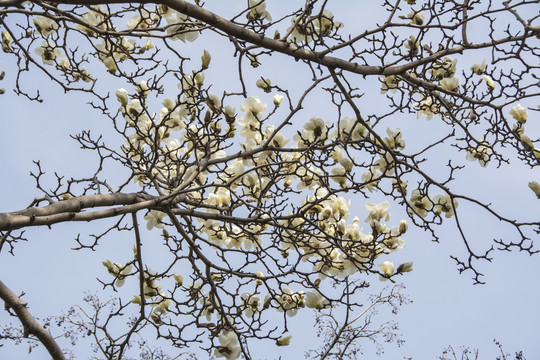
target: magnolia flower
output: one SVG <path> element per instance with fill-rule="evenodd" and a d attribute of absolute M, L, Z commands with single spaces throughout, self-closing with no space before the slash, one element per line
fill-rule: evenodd
<path fill-rule="evenodd" d="M 406 144 L 404 140 L 402 140 L 402 134 L 400 129 L 398 128 L 394 131 L 389 128 L 387 128 L 386 132 L 388 136 L 383 139 L 384 143 L 391 149 L 404 149 Z"/>
<path fill-rule="evenodd" d="M 192 42 L 197 39 L 199 34 L 197 30 L 191 30 L 196 28 L 194 24 L 187 15 L 177 12 L 175 12 L 176 19 L 174 16 L 166 17 L 167 25 L 166 30 L 167 34 L 174 36 L 170 37 L 174 40 L 180 40 L 183 42 Z"/>
<path fill-rule="evenodd" d="M 416 214 L 423 218 L 427 217 L 427 211 L 432 210 L 433 204 L 429 198 L 421 193 L 419 189 L 414 189 L 411 195 L 410 201 L 410 205 L 413 211 L 409 211 L 409 214 Z"/>
<path fill-rule="evenodd" d="M 54 44 L 46 40 L 47 41 L 43 41 L 42 45 L 39 47 L 35 49 L 35 53 L 43 58 L 42 59 L 42 60 L 44 64 L 49 65 L 53 65 L 56 58 L 62 56 L 62 53 L 63 54 L 61 50 L 56 48 Z"/>
<path fill-rule="evenodd" d="M 241 353 L 241 349 L 239 345 L 238 338 L 234 331 L 221 330 L 221 331 L 218 337 L 218 340 L 221 346 L 217 347 L 215 350 L 215 356 L 218 358 L 224 357 L 228 360 L 233 360 L 238 359 Z"/>
<path fill-rule="evenodd" d="M 1 40 L 2 50 L 7 53 L 8 53 L 12 51 L 11 46 L 11 38 L 10 34 L 6 31 L 2 31 L 1 36 Z"/>
<path fill-rule="evenodd" d="M 334 15 L 328 10 L 324 10 L 320 15 L 313 20 L 313 23 L 316 29 L 316 33 L 320 36 L 325 36 L 329 34 L 333 29 L 337 29 L 343 27 L 344 25 L 342 22 L 334 21 Z"/>
<path fill-rule="evenodd" d="M 389 279 L 394 273 L 395 267 L 393 263 L 389 261 L 385 261 L 381 264 L 377 265 L 382 271 L 384 275 L 379 276 L 380 281 L 385 281 Z"/>
<path fill-rule="evenodd" d="M 454 75 L 453 77 L 447 78 L 443 78 L 440 82 L 441 88 L 442 86 L 445 90 L 452 91 L 458 91 L 459 89 L 459 81 L 458 77 Z"/>
<path fill-rule="evenodd" d="M 183 276 L 180 274 L 175 273 L 174 272 L 173 277 L 177 284 L 177 286 L 182 286 L 183 282 Z"/>
<path fill-rule="evenodd" d="M 413 267 L 413 263 L 412 261 L 410 262 L 406 262 L 400 265 L 399 266 L 396 271 L 396 273 L 401 273 L 410 272 L 413 270 L 412 265 Z"/>
<path fill-rule="evenodd" d="M 122 88 L 121 88 L 116 91 L 116 95 L 117 99 L 123 106 L 127 106 L 128 104 L 128 94 L 126 90 Z"/>
<path fill-rule="evenodd" d="M 150 28 L 153 24 L 159 20 L 159 19 L 155 13 L 153 18 L 150 13 L 146 8 L 142 8 L 139 13 L 134 16 L 127 22 L 126 27 L 129 29 L 138 29 L 142 30 Z"/>
<path fill-rule="evenodd" d="M 47 17 L 42 16 L 38 16 L 34 18 L 33 17 L 33 21 L 34 25 L 40 34 L 47 38 L 50 34 L 58 30 L 59 26 L 57 22 Z"/>
<path fill-rule="evenodd" d="M 486 65 L 486 61 L 485 58 L 481 64 L 474 64 L 471 68 L 471 69 L 474 73 L 478 75 L 482 75 L 485 69 Z"/>
<path fill-rule="evenodd" d="M 442 60 L 438 60 L 434 63 L 433 63 L 432 67 L 429 71 L 433 77 L 439 80 L 452 77 L 455 75 L 457 62 L 457 58 L 447 57 L 442 58 Z"/>
<path fill-rule="evenodd" d="M 293 336 L 289 335 L 287 336 L 279 338 L 281 339 L 276 340 L 276 345 L 279 346 L 286 346 L 290 345 L 290 341 L 292 337 Z"/>
<path fill-rule="evenodd" d="M 390 214 L 387 210 L 389 209 L 390 205 L 388 201 L 385 201 L 378 204 L 373 203 L 369 202 L 365 204 L 366 209 L 371 212 L 365 220 L 366 223 L 369 223 L 373 221 L 379 221 L 384 219 L 387 222 L 390 218 Z"/>
<path fill-rule="evenodd" d="M 146 81 L 141 81 L 136 83 L 135 90 L 143 97 L 147 97 L 150 91 Z"/>
<path fill-rule="evenodd" d="M 394 94 L 397 90 L 399 86 L 399 78 L 393 75 L 388 75 L 390 76 L 386 76 L 382 77 L 383 80 L 380 92 L 382 94 L 386 94 L 389 89 Z"/>
<path fill-rule="evenodd" d="M 400 18 L 405 19 L 409 19 L 411 20 L 411 24 L 416 25 L 423 25 L 425 17 L 425 15 L 423 11 L 418 12 L 413 10 L 406 16 L 400 16 Z"/>
<path fill-rule="evenodd" d="M 415 104 L 414 107 L 418 109 L 417 118 L 419 118 L 425 114 L 426 116 L 426 120 L 431 120 L 435 114 L 439 113 L 439 106 L 435 103 L 434 105 L 434 100 L 432 96 L 425 96 L 423 100 Z"/>
<path fill-rule="evenodd" d="M 446 218 L 453 218 L 455 214 L 454 210 L 458 207 L 458 203 L 456 199 L 451 199 L 449 195 L 445 194 L 446 195 L 436 195 L 433 199 L 433 210 L 436 214 L 440 215 L 442 211 L 445 213 Z"/>
<path fill-rule="evenodd" d="M 132 267 L 131 265 L 124 266 L 120 263 L 113 263 L 108 259 L 101 263 L 106 267 L 108 271 L 111 275 L 116 277 L 115 286 L 120 287 L 124 285 L 126 277 L 131 273 Z"/>
<path fill-rule="evenodd" d="M 480 164 L 482 167 L 486 167 L 489 162 L 490 158 L 489 153 L 490 151 L 491 150 L 482 143 L 473 148 L 472 146 L 467 149 L 467 154 L 466 159 L 469 161 L 474 161 L 478 160 Z"/>
<path fill-rule="evenodd" d="M 92 26 L 105 30 L 106 28 L 105 18 L 103 14 L 107 12 L 106 11 L 105 6 L 99 5 L 92 8 L 84 14 L 82 18 L 84 22 Z M 81 30 L 86 32 L 89 36 L 96 37 L 97 33 L 90 28 L 80 24 L 76 26 Z"/>
<path fill-rule="evenodd" d="M 274 104 L 277 108 L 280 105 L 284 97 L 283 95 L 277 94 L 275 96 L 274 94 L 273 101 Z"/>
<path fill-rule="evenodd" d="M 147 229 L 150 230 L 155 227 L 161 229 L 165 226 L 161 223 L 162 219 L 167 215 L 165 213 L 155 210 L 151 210 L 143 217 L 147 222 Z"/>
<path fill-rule="evenodd" d="M 261 78 L 256 81 L 256 86 L 261 89 L 265 92 L 267 93 L 271 92 L 271 81 L 272 80 L 268 79 Z"/>
<path fill-rule="evenodd" d="M 241 297 L 244 303 L 245 308 L 244 312 L 247 317 L 251 318 L 255 314 L 259 312 L 260 312 L 262 303 L 260 297 L 252 294 L 244 293 Z"/>
<path fill-rule="evenodd" d="M 534 192 L 538 199 L 540 199 L 540 185 L 539 183 L 535 181 L 532 181 L 528 183 L 529 188 Z"/>
<path fill-rule="evenodd" d="M 211 60 L 211 56 L 209 52 L 205 49 L 203 52 L 203 55 L 201 56 L 202 64 L 202 68 L 203 70 L 208 68 Z"/>
<path fill-rule="evenodd" d="M 305 305 L 309 308 L 311 308 L 319 310 L 323 309 L 329 306 L 330 302 L 321 295 L 319 291 L 315 290 L 316 291 L 306 293 L 305 296 Z"/>
<path fill-rule="evenodd" d="M 495 84 L 492 78 L 486 75 L 483 75 L 483 78 L 486 83 L 487 86 L 489 91 L 492 92 L 495 88 Z"/>
<path fill-rule="evenodd" d="M 288 288 L 284 288 L 282 294 L 275 297 L 276 302 L 278 303 L 277 307 L 277 311 L 281 312 L 285 311 L 288 316 L 293 317 L 297 314 L 297 309 L 300 307 L 304 307 L 305 303 L 304 302 L 304 296 L 303 292 L 293 292 Z"/>
<path fill-rule="evenodd" d="M 413 56 L 417 54 L 419 50 L 420 46 L 420 44 L 418 40 L 417 40 L 415 36 L 411 35 L 405 42 L 405 47 L 408 51 L 410 56 Z"/>
<path fill-rule="evenodd" d="M 249 0 L 248 3 L 250 10 L 246 15 L 249 20 L 254 20 L 267 19 L 268 21 L 272 21 L 272 19 L 271 15 L 266 9 L 266 5 L 265 0 Z"/>
<path fill-rule="evenodd" d="M 527 109 L 522 106 L 518 104 L 511 109 L 509 113 L 512 117 L 520 123 L 523 124 L 527 121 L 528 115 Z"/>

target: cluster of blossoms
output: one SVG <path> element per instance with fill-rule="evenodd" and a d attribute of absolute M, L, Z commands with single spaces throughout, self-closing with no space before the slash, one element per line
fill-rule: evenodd
<path fill-rule="evenodd" d="M 426 194 L 416 188 L 412 193 L 409 202 L 410 208 L 408 208 L 409 215 L 412 216 L 417 215 L 423 218 L 427 217 L 429 211 L 433 211 L 434 214 L 438 216 L 443 212 L 446 218 L 451 218 L 455 216 L 455 210 L 458 206 L 457 200 L 448 194 L 442 195 L 437 195 L 431 200 Z"/>
<path fill-rule="evenodd" d="M 291 25 L 287 30 L 288 37 L 287 40 L 292 43 L 299 44 L 309 43 L 323 37 L 328 36 L 338 29 L 344 26 L 343 22 L 334 21 L 334 15 L 329 10 L 325 10 L 320 14 L 312 18 L 297 17 L 297 15 L 291 19 Z"/>

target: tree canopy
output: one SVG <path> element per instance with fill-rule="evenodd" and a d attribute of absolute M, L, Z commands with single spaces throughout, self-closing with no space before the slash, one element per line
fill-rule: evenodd
<path fill-rule="evenodd" d="M 538 124 L 528 118 L 540 110 L 538 1 L 387 0 L 365 7 L 375 15 L 371 23 L 344 22 L 337 14 L 344 4 L 318 0 L 273 4 L 258 0 L 220 5 L 213 1 L 30 1 L 0 0 L 0 24 L 2 51 L 1 97 L 16 96 L 43 103 L 53 91 L 77 94 L 88 103 L 80 111 L 92 111 L 100 130 L 92 125 L 71 137 L 97 160 L 83 176 L 53 172 L 37 160 L 32 174 L 38 193 L 20 192 L 27 208 L 0 213 L 0 257 L 15 256 L 22 241 L 33 241 L 35 226 L 44 234 L 68 222 L 92 222 L 75 239 L 74 251 L 96 251 L 121 233 L 132 237 L 132 248 L 98 260 L 109 275 L 97 274 L 103 293 L 87 296 L 83 305 L 40 323 L 4 276 L 0 280 L 0 296 L 23 327 L 0 328 L 0 337 L 17 341 L 26 336 L 44 345 L 54 359 L 69 358 L 68 346 L 50 336 L 62 334 L 76 344 L 79 337 L 89 337 L 99 358 L 118 359 L 141 355 L 153 359 L 169 359 L 167 346 L 187 351 L 197 347 L 220 359 L 258 358 L 257 343 L 269 342 L 286 347 L 295 335 L 288 330 L 299 312 L 315 311 L 322 334 L 320 346 L 306 353 L 311 358 L 355 358 L 363 338 L 377 342 L 398 340 L 391 323 L 372 329 L 370 309 L 385 303 L 395 310 L 408 300 L 396 285 L 367 300 L 358 296 L 373 282 L 405 282 L 415 258 L 395 264 L 394 254 L 405 247 L 409 226 L 424 230 L 426 240 L 442 241 L 452 228 L 457 254 L 450 254 L 460 271 L 482 284 L 481 264 L 491 261 L 495 252 L 517 250 L 535 254 L 534 240 L 540 233 L 537 199 L 540 195 L 540 179 L 516 177 L 512 189 L 499 189 L 487 198 L 476 191 L 489 180 L 480 176 L 510 168 L 531 175 L 540 163 Z M 523 204 L 517 208 L 506 206 L 499 191 L 504 190 Z M 483 240 L 472 234 L 474 227 L 487 227 Z M 157 336 L 160 350 L 149 347 Z M 151 257 L 152 251 L 160 254 L 159 262 Z"/>

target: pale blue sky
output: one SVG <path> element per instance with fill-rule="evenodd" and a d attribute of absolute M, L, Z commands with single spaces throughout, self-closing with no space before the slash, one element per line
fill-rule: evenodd
<path fill-rule="evenodd" d="M 393 344 L 387 345 L 381 359 L 435 359 L 449 344 L 458 349 L 462 346 L 480 349 L 480 359 L 494 359 L 498 352 L 492 338 L 500 340 L 507 352 L 523 351 L 528 360 L 540 358 L 540 346 L 537 341 L 540 334 L 540 283 L 537 276 L 540 271 L 540 261 L 523 253 L 495 253 L 494 263 L 481 263 L 480 268 L 485 275 L 486 285 L 473 286 L 470 272 L 459 275 L 449 254 L 464 255 L 464 248 L 454 227 L 444 225 L 440 244 L 432 243 L 424 232 L 412 228 L 405 236 L 407 247 L 391 257 L 394 262 L 414 261 L 414 271 L 401 278 L 413 303 L 403 307 L 396 317 L 383 314 L 377 319 L 398 321 L 405 344 L 399 349 Z M 69 135 L 85 129 L 105 133 L 110 132 L 108 122 L 84 104 L 85 100 L 81 95 L 64 95 L 58 87 L 37 76 L 34 81 L 26 81 L 28 88 L 41 87 L 46 103 L 31 103 L 10 93 L 0 96 L 2 111 L 0 139 L 1 152 L 0 167 L 5 174 L 0 183 L 0 213 L 26 207 L 35 196 L 39 196 L 28 173 L 35 169 L 31 160 L 40 160 L 50 176 L 53 170 L 71 177 L 86 176 L 94 164 L 92 154 L 80 151 Z M 51 232 L 43 228 L 30 229 L 26 234 L 30 242 L 18 244 L 15 258 L 3 253 L 0 257 L 0 271 L 3 281 L 16 293 L 24 291 L 32 312 L 40 317 L 57 314 L 80 302 L 85 290 L 101 288 L 95 277 L 106 277 L 101 261 L 113 254 L 131 252 L 132 240 L 125 235 L 104 242 L 96 252 L 74 252 L 68 250 L 75 245 L 73 238 L 79 231 L 83 236 L 95 230 L 96 224 L 57 224 Z M 540 205 L 525 184 L 534 178 L 540 182 L 540 174 L 525 168 L 512 166 L 497 170 L 492 166 L 485 169 L 474 163 L 467 163 L 470 167 L 455 187 L 491 202 L 506 215 L 537 220 L 533 214 L 540 214 Z M 336 19 L 345 23 L 344 32 L 359 33 L 377 19 L 377 5 L 367 1 L 342 1 L 330 6 Z M 297 318 L 291 347 L 283 349 L 266 344 L 262 353 L 252 352 L 256 358 L 276 358 L 280 353 L 286 359 L 299 358 L 305 349 L 318 341 L 309 333 L 313 330 L 312 315 L 307 311 Z M 204 47 L 212 51 L 214 66 L 208 70 L 207 79 L 217 79 L 214 91 L 222 90 L 228 77 L 219 71 L 226 67 L 231 47 L 228 43 L 202 42 L 183 46 L 183 52 L 197 51 L 192 57 L 196 60 Z M 247 70 L 250 75 L 259 74 L 297 90 L 288 80 L 301 78 L 301 64 L 290 64 L 290 60 L 280 54 L 269 59 L 257 70 Z M 485 248 L 490 237 L 507 237 L 497 222 L 480 215 L 477 210 L 461 204 L 464 219 L 479 219 L 476 227 L 473 220 L 467 230 L 476 247 Z M 440 130 L 434 118 L 430 123 L 413 115 L 403 115 L 403 123 L 394 126 L 403 128 L 407 146 L 415 146 L 415 137 Z M 359 101 L 361 107 L 378 106 L 377 88 L 373 88 L 375 81 L 355 77 L 368 96 Z M 27 348 L 6 345 L 0 349 L 0 357 L 24 359 Z M 299 117 L 325 116 L 325 104 L 312 100 Z M 13 64 L 2 54 L 0 68 L 8 72 L 0 87 L 8 87 L 13 84 L 13 74 L 8 71 Z M 353 199 L 353 210 L 362 220 L 366 215 L 363 199 Z M 530 129 L 538 133 L 540 126 L 536 113 L 529 119 Z M 390 209 L 393 221 L 400 221 L 400 210 L 395 205 Z M 36 348 L 32 359 L 47 359 L 46 353 Z M 272 14 L 277 13 L 277 2 L 269 2 L 268 9 Z M 373 276 L 373 292 L 383 285 Z M 158 233 L 144 233 L 148 241 L 158 237 Z M 110 83 L 111 93 L 125 84 Z M 0 325 L 7 321 L 5 312 L 0 312 Z M 149 255 L 149 261 L 158 261 L 158 252 Z M 475 60 L 464 58 L 462 69 Z M 437 159 L 433 159 L 433 168 L 437 167 Z M 370 201 L 383 201 L 379 196 Z M 91 354 L 78 354 L 83 359 Z M 177 91 L 173 83 L 169 91 Z M 265 101 L 271 103 L 271 94 Z M 260 91 L 256 95 L 265 98 Z"/>

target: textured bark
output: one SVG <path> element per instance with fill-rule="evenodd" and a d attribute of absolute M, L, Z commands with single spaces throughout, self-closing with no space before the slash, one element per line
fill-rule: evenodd
<path fill-rule="evenodd" d="M 27 338 L 30 334 L 36 336 L 45 347 L 54 360 L 62 360 L 66 359 L 62 351 L 50 333 L 38 323 L 28 310 L 26 306 L 26 302 L 23 301 L 14 293 L 0 280 L 0 297 L 5 303 L 6 308 L 11 308 L 15 313 L 23 325 L 24 331 L 23 335 Z"/>

